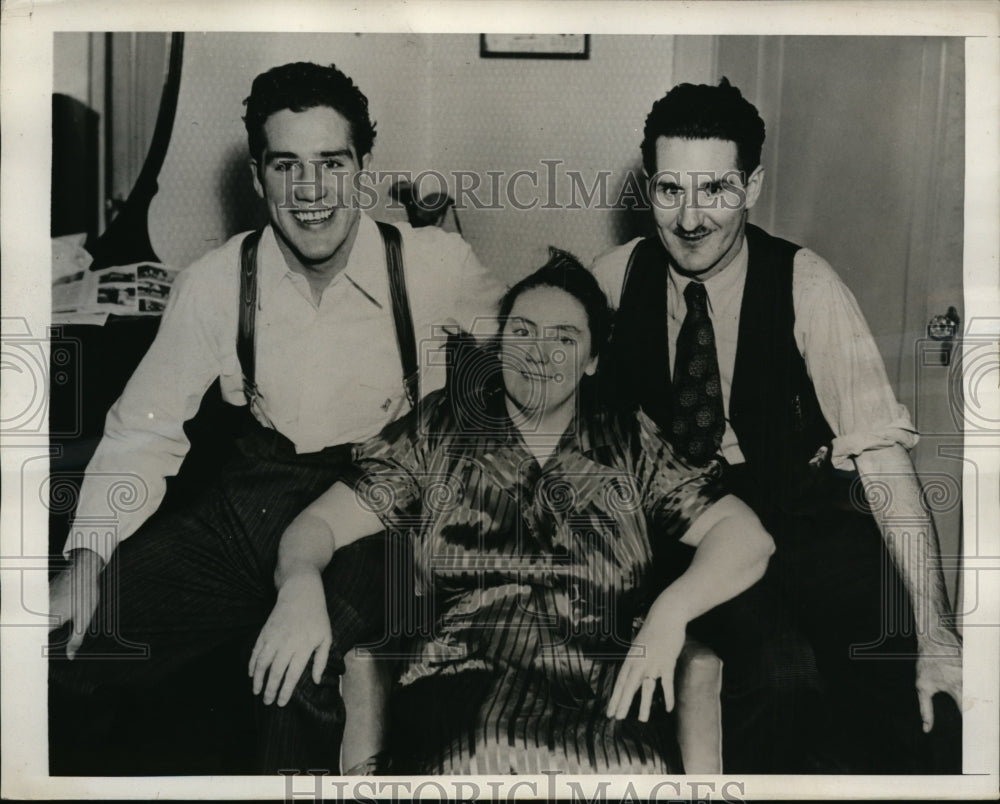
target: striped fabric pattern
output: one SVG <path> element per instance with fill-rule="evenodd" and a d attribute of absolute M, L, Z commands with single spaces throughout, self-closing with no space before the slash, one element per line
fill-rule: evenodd
<path fill-rule="evenodd" d="M 643 414 L 626 418 L 602 410 L 579 413 L 544 466 L 539 465 L 505 414 L 502 389 L 485 396 L 487 428 L 472 432 L 460 424 L 444 391 L 430 395 L 412 413 L 357 449 L 359 502 L 377 513 L 388 527 L 411 533 L 416 588 L 427 614 L 406 658 L 394 705 L 393 737 L 400 770 L 413 773 L 472 774 L 563 772 L 662 773 L 682 770 L 671 723 L 665 715 L 643 725 L 633 716 L 622 722 L 607 719 L 604 713 L 621 660 L 630 645 L 636 623 L 660 588 L 650 572 L 657 544 L 679 538 L 699 514 L 721 496 L 718 465 L 696 470 L 677 459 L 655 425 Z"/>

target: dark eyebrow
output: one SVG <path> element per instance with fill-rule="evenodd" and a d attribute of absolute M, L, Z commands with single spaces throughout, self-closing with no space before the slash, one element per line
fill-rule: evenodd
<path fill-rule="evenodd" d="M 290 152 L 267 151 L 265 155 L 265 162 L 270 163 L 279 160 L 298 160 L 299 158 L 297 154 Z"/>
<path fill-rule="evenodd" d="M 742 187 L 745 183 L 745 174 L 740 171 L 732 170 L 727 172 L 720 177 L 711 182 L 707 182 L 701 186 L 717 185 L 720 187 L 728 186 L 729 187 Z"/>
<path fill-rule="evenodd" d="M 279 160 L 293 160 L 300 161 L 301 157 L 294 152 L 268 151 L 266 154 L 266 162 L 269 163 Z M 338 150 L 323 151 L 319 152 L 317 159 L 319 161 L 335 157 L 342 157 L 353 158 L 355 154 L 349 149 L 336 149 Z"/>
<path fill-rule="evenodd" d="M 579 334 L 582 330 L 574 325 L 568 324 L 556 324 L 547 326 L 544 328 L 543 332 L 552 331 L 570 331 Z M 508 323 L 515 322 L 520 322 L 534 327 L 538 329 L 538 324 L 532 320 L 522 316 L 512 316 L 508 319 Z"/>

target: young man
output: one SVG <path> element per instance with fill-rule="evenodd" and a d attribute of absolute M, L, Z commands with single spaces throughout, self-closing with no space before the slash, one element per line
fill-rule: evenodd
<path fill-rule="evenodd" d="M 153 345 L 108 416 L 104 437 L 89 465 L 65 551 L 72 564 L 52 583 L 52 612 L 72 624 L 65 651 L 72 663 L 53 662 L 54 683 L 89 692 L 118 684 L 154 684 L 224 641 L 250 644 L 274 603 L 273 578 L 278 540 L 288 521 L 350 468 L 352 443 L 370 437 L 412 405 L 415 395 L 443 385 L 443 367 L 416 373 L 419 345 L 439 325 L 455 321 L 468 328 L 477 315 L 490 316 L 498 291 L 464 240 L 436 229 L 382 228 L 360 210 L 358 174 L 369 166 L 375 133 L 364 94 L 337 68 L 297 62 L 258 75 L 245 104 L 253 185 L 267 207 L 269 223 L 262 233 L 240 234 L 181 273 Z M 268 706 L 261 737 L 260 769 L 336 768 L 344 716 L 338 686 L 345 651 L 383 624 L 383 542 L 371 539 L 326 573 L 334 635 L 324 678 L 303 681 L 285 707 Z M 150 518 L 164 497 L 166 478 L 176 473 L 189 446 L 183 427 L 216 377 L 228 403 L 250 405 L 253 429 L 239 444 L 239 456 L 197 503 L 175 516 Z M 117 516 L 117 533 L 90 532 L 88 520 Z M 133 498 L 111 509 L 123 479 L 136 490 Z M 135 644 L 148 647 L 143 660 L 123 660 Z"/>
<path fill-rule="evenodd" d="M 756 511 L 778 546 L 765 581 L 692 627 L 721 653 L 725 664 L 725 767 L 728 772 L 928 772 L 934 693 L 961 697 L 961 648 L 958 636 L 941 622 L 948 609 L 940 573 L 927 569 L 926 558 L 937 553 L 936 538 L 908 454 L 917 437 L 905 408 L 897 403 L 870 332 L 851 294 L 823 258 L 746 223 L 765 179 L 760 157 L 765 127 L 755 108 L 724 79 L 719 86 L 681 84 L 655 103 L 646 121 L 642 152 L 658 237 L 633 241 L 598 259 L 593 269 L 617 310 L 614 342 L 602 366 L 614 373 L 605 383 L 624 404 L 644 408 L 691 461 L 700 464 L 719 454 L 727 461 L 730 487 Z M 858 504 L 857 476 L 866 489 L 876 482 L 889 489 L 882 506 Z M 907 540 L 892 524 L 907 519 Z"/>

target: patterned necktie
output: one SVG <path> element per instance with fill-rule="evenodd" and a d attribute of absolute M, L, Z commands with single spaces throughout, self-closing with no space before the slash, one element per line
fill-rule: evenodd
<path fill-rule="evenodd" d="M 684 290 L 687 313 L 678 336 L 672 388 L 672 442 L 680 456 L 697 465 L 704 465 L 715 455 L 721 443 L 725 422 L 719 370 L 716 353 L 714 332 L 707 308 L 707 295 L 703 283 L 692 280 Z"/>

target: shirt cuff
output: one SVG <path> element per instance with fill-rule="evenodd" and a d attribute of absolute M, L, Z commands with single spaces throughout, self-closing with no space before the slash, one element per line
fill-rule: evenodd
<path fill-rule="evenodd" d="M 917 443 L 920 437 L 908 420 L 904 421 L 895 421 L 875 430 L 867 431 L 858 431 L 833 438 L 831 460 L 834 468 L 842 470 L 854 470 L 853 459 L 862 452 L 887 448 L 899 445 L 910 451 Z"/>
<path fill-rule="evenodd" d="M 89 523 L 84 519 L 78 518 L 71 529 L 63 550 L 63 556 L 68 558 L 73 550 L 80 549 L 88 549 L 98 554 L 103 560 L 106 566 L 120 541 L 117 522 L 97 521 Z"/>

